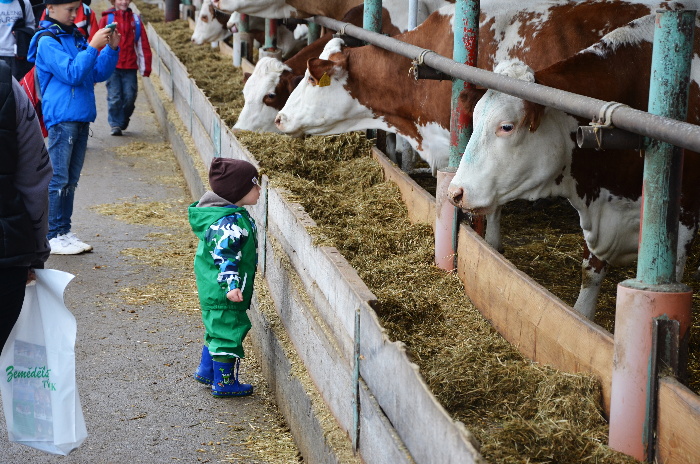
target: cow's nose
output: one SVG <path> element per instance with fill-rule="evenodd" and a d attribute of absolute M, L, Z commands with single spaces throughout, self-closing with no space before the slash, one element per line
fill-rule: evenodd
<path fill-rule="evenodd" d="M 450 186 L 448 189 L 448 197 L 452 204 L 459 207 L 461 202 L 463 198 L 464 190 L 460 187 L 454 187 Z"/>
<path fill-rule="evenodd" d="M 278 114 L 275 119 L 275 124 L 281 131 L 283 125 L 286 118 L 282 113 L 278 113 Z"/>

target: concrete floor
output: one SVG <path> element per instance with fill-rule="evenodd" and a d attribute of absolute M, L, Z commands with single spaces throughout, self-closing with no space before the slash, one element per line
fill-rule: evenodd
<path fill-rule="evenodd" d="M 0 463 L 164 463 L 235 462 L 240 463 L 295 462 L 294 456 L 269 459 L 257 456 L 241 443 L 264 436 L 274 439 L 281 425 L 252 351 L 242 366 L 241 380 L 255 384 L 256 394 L 248 398 L 214 399 L 206 387 L 193 381 L 191 376 L 198 362 L 201 349 L 202 324 L 198 311 L 183 311 L 160 304 L 128 305 L 119 295 L 119 290 L 126 287 L 138 287 L 179 275 L 191 273 L 191 269 L 157 269 L 120 254 L 123 249 L 156 246 L 158 239 L 146 237 L 149 232 L 165 232 L 162 228 L 127 223 L 94 211 L 90 206 L 123 202 L 180 201 L 186 218 L 186 206 L 192 201 L 182 182 L 163 184 L 167 176 L 182 176 L 173 157 L 172 172 L 153 172 L 146 163 L 137 163 L 115 153 L 115 147 L 135 142 L 163 143 L 162 135 L 141 88 L 132 124 L 122 137 L 110 136 L 106 116 L 106 91 L 103 83 L 96 86 L 99 119 L 92 125 L 86 160 L 76 197 L 72 231 L 95 248 L 93 252 L 75 256 L 50 256 L 46 267 L 68 271 L 76 276 L 66 289 L 65 302 L 77 319 L 76 365 L 78 386 L 89 435 L 84 444 L 67 457 L 58 457 L 8 442 L 3 416 L 0 420 Z"/>

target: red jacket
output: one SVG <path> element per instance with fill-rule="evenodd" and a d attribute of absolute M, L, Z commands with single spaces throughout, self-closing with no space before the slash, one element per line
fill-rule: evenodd
<path fill-rule="evenodd" d="M 82 8 L 78 10 L 74 23 L 83 33 L 88 38 L 88 42 L 90 41 L 95 33 L 99 28 L 94 11 L 88 6 L 82 3 Z M 41 20 L 46 19 L 46 10 L 45 8 L 40 19 Z"/>
<path fill-rule="evenodd" d="M 102 13 L 102 17 L 99 23 L 99 28 L 105 27 L 108 23 L 108 19 L 109 15 L 113 15 L 113 22 L 117 22 L 117 30 L 122 35 L 119 47 L 119 59 L 117 65 L 117 69 L 137 69 L 144 77 L 148 77 L 151 72 L 151 66 L 152 56 L 145 25 L 139 16 L 139 21 L 141 30 L 139 40 L 135 44 L 135 30 L 136 24 L 134 18 L 134 14 L 130 8 L 123 10 L 115 10 L 115 8 L 110 8 Z"/>

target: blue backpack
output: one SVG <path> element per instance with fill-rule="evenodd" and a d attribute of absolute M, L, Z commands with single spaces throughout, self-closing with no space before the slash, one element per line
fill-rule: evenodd
<path fill-rule="evenodd" d="M 140 40 L 141 34 L 141 26 L 140 19 L 139 15 L 134 14 L 133 17 L 134 17 L 135 27 L 135 43 L 136 43 Z M 107 24 L 110 24 L 114 22 L 114 15 L 113 13 L 109 13 L 107 17 Z"/>

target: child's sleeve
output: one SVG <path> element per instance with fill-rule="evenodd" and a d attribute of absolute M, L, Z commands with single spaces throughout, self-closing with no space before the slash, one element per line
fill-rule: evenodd
<path fill-rule="evenodd" d="M 37 55 L 42 57 L 42 61 L 52 75 L 64 83 L 73 86 L 81 84 L 85 79 L 89 77 L 94 68 L 98 53 L 96 49 L 90 47 L 80 52 L 74 57 L 69 54 L 63 49 L 63 45 L 58 40 L 39 40 Z"/>
<path fill-rule="evenodd" d="M 94 82 L 101 82 L 107 80 L 113 72 L 117 64 L 119 56 L 119 47 L 117 50 L 113 50 L 108 44 L 99 53 L 93 73 L 93 78 Z"/>
<path fill-rule="evenodd" d="M 95 34 L 100 27 L 97 21 L 95 12 L 92 10 L 90 10 L 89 21 L 89 33 L 88 42 L 92 39 Z M 106 16 L 105 18 L 104 17 L 106 23 Z"/>
<path fill-rule="evenodd" d="M 206 234 L 206 242 L 214 241 L 212 255 L 215 265 L 220 269 L 217 278 L 218 283 L 227 283 L 227 292 L 236 289 L 242 289 L 242 285 L 239 270 L 239 264 L 242 258 L 242 244 L 246 237 L 247 231 L 237 224 L 238 213 L 223 218 L 209 228 Z"/>
<path fill-rule="evenodd" d="M 141 32 L 139 41 L 140 43 L 136 44 L 136 50 L 139 68 L 139 70 L 144 77 L 149 77 L 151 73 L 152 61 L 152 54 L 146 28 L 143 21 L 139 15 L 140 21 L 138 22 Z"/>

